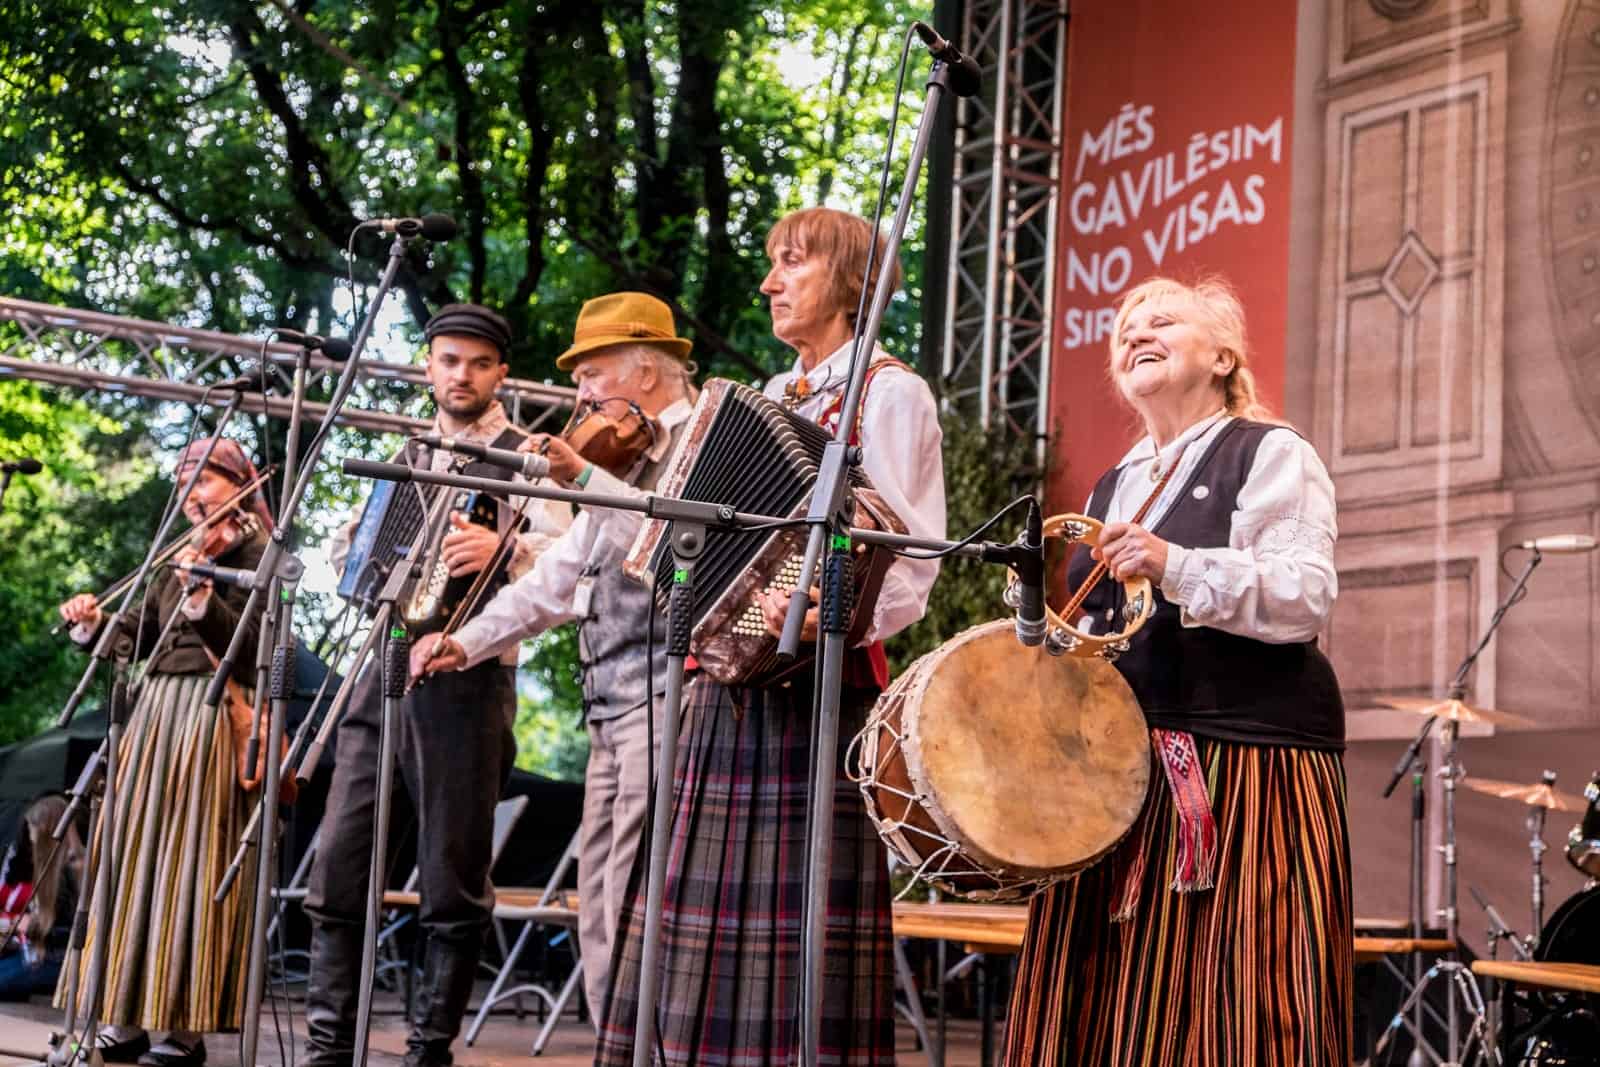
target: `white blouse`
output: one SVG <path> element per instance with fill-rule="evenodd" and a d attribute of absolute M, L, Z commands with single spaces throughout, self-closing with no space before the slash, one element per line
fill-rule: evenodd
<path fill-rule="evenodd" d="M 873 486 L 905 524 L 909 535 L 933 539 L 945 538 L 946 520 L 941 428 L 931 390 L 919 375 L 891 369 L 875 374 L 866 391 L 858 424 L 863 469 Z M 929 595 L 941 562 L 899 556 L 886 571 L 866 641 L 887 639 L 920 619 L 925 613 Z M 767 381 L 765 395 L 781 402 L 787 385 L 804 374 L 812 391 L 793 410 L 816 421 L 839 398 L 845 387 L 852 342 L 847 342 L 807 373 L 797 359 L 792 369 Z M 880 346 L 873 353 L 874 361 L 889 355 Z"/>
<path fill-rule="evenodd" d="M 1264 434 L 1248 477 L 1239 492 L 1226 548 L 1189 548 L 1170 543 L 1160 592 L 1180 607 L 1183 626 L 1205 626 L 1271 643 L 1301 642 L 1315 637 L 1327 624 L 1338 590 L 1333 551 L 1337 535 L 1335 497 L 1331 479 L 1313 447 L 1291 429 L 1281 428 Z M 1172 507 L 1215 438 L 1232 417 L 1220 412 L 1201 420 L 1161 450 L 1161 463 L 1169 463 L 1186 441 L 1179 466 L 1141 525 L 1151 530 Z M 1122 472 L 1107 513 L 1107 522 L 1129 521 L 1156 486 L 1150 470 L 1157 457 L 1149 436 L 1139 441 L 1121 460 Z M 1203 481 L 1186 490 L 1200 500 L 1211 489 Z"/>

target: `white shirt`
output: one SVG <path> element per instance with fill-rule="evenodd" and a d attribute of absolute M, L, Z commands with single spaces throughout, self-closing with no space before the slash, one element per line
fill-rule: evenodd
<path fill-rule="evenodd" d="M 1334 489 L 1328 473 L 1311 445 L 1290 429 L 1282 428 L 1264 434 L 1247 479 L 1239 491 L 1226 548 L 1188 548 L 1171 543 L 1160 589 L 1164 597 L 1180 606 L 1183 626 L 1205 626 L 1271 643 L 1303 642 L 1316 636 L 1327 624 L 1338 590 L 1333 551 L 1337 535 Z M 1216 437 L 1232 418 L 1219 411 L 1195 424 L 1161 450 L 1161 464 L 1169 464 L 1187 441 L 1178 467 L 1141 525 L 1152 529 L 1170 509 Z M 1156 485 L 1150 470 L 1157 457 L 1150 437 L 1144 437 L 1121 460 L 1122 472 L 1107 513 L 1106 522 L 1129 522 Z M 1188 491 L 1197 494 L 1211 489 L 1202 482 Z"/>
<path fill-rule="evenodd" d="M 945 538 L 946 516 L 941 430 L 931 390 L 919 375 L 891 368 L 876 373 L 866 391 L 858 424 L 863 471 L 891 509 L 901 518 L 911 536 L 938 539 Z M 924 616 L 930 591 L 939 571 L 940 561 L 897 557 L 885 574 L 865 641 L 885 640 Z M 839 399 L 846 386 L 852 342 L 847 342 L 807 373 L 798 359 L 790 371 L 773 377 L 766 385 L 765 395 L 782 403 L 788 383 L 803 376 L 811 392 L 793 408 L 801 415 L 816 420 Z M 880 346 L 873 353 L 874 361 L 889 356 Z"/>
<path fill-rule="evenodd" d="M 581 574 L 586 567 L 619 567 L 644 521 L 643 512 L 601 508 L 582 508 L 570 528 L 548 546 L 528 572 L 502 589 L 480 612 L 453 635 L 467 656 L 468 667 L 497 654 L 511 654 L 520 640 L 581 617 L 575 599 Z M 687 399 L 679 399 L 655 416 L 663 431 L 651 451 L 638 463 L 641 471 L 648 461 L 661 462 L 670 448 L 672 431 L 688 419 L 693 409 Z M 586 485 L 587 491 L 639 498 L 647 493 L 595 466 Z"/>

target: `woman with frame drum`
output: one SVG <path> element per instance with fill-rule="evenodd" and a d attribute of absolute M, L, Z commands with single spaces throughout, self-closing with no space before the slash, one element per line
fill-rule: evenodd
<path fill-rule="evenodd" d="M 1154 614 L 1116 661 L 1148 719 L 1157 772 L 1132 832 L 1106 861 L 1033 897 L 1010 1015 L 1007 1058 L 1012 1065 L 1115 1064 L 1253 1067 L 1342 1067 L 1349 1063 L 1353 927 L 1345 802 L 1343 708 L 1335 675 L 1316 645 L 1337 594 L 1335 502 L 1331 480 L 1312 447 L 1260 405 L 1248 363 L 1243 309 L 1227 283 L 1215 278 L 1191 286 L 1156 277 L 1132 289 L 1121 302 L 1109 353 L 1109 377 L 1145 434 L 1093 490 L 1086 514 L 1105 523 L 1093 552 L 1076 554 L 1067 571 L 1082 631 L 1118 630 L 1125 582 L 1143 577 L 1154 586 Z M 1082 590 L 1098 563 L 1114 578 Z"/>

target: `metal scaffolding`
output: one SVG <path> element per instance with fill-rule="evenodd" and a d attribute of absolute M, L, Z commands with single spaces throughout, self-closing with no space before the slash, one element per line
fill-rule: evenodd
<path fill-rule="evenodd" d="M 194 404 L 203 398 L 207 384 L 252 370 L 263 353 L 261 341 L 228 334 L 0 297 L 0 326 L 10 322 L 16 329 L 0 329 L 0 379 L 23 378 L 62 386 Z M 429 429 L 431 421 L 402 411 L 419 408 L 426 381 L 422 367 L 362 359 L 357 383 L 337 422 L 368 432 L 418 433 Z M 530 428 L 551 423 L 556 415 L 572 406 L 575 390 L 509 377 L 499 393 L 513 420 Z M 284 395 L 246 393 L 243 410 L 287 419 L 290 406 L 288 390 L 298 348 L 276 342 L 265 347 L 271 378 Z M 328 387 L 343 365 L 316 355 L 310 362 L 310 384 Z M 324 404 L 306 403 L 306 418 L 318 422 L 327 412 Z M 221 406 L 227 395 L 214 393 L 210 402 Z"/>
<path fill-rule="evenodd" d="M 1054 347 L 1053 299 L 1065 73 L 1068 0 L 966 0 L 961 39 L 985 71 L 994 71 L 981 95 L 958 102 L 950 229 L 952 239 L 945 305 L 942 376 L 946 406 L 978 417 L 986 428 L 1000 420 L 1009 433 L 1034 437 L 1042 458 L 1048 420 L 1050 358 Z"/>

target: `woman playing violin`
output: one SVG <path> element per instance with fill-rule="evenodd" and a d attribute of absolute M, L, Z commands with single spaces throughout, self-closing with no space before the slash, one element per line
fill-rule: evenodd
<path fill-rule="evenodd" d="M 108 946 L 108 969 L 100 1006 L 100 1050 L 103 1060 L 169 1066 L 203 1063 L 206 1051 L 200 1034 L 238 1028 L 244 996 L 249 894 L 232 892 L 221 905 L 211 902 L 222 873 L 233 855 L 254 798 L 239 786 L 235 745 L 226 712 L 201 715 L 206 688 L 238 625 L 248 590 L 195 579 L 185 565 L 204 561 L 247 570 L 260 560 L 272 523 L 259 489 L 240 497 L 241 489 L 256 480 L 256 470 L 237 442 L 218 438 L 182 507 L 195 534 L 122 616 L 113 653 L 143 664 L 120 749 L 114 818 L 120 844 Z M 78 594 L 59 607 L 75 641 L 90 646 L 107 619 L 106 611 L 93 594 Z M 241 687 L 253 685 L 257 629 L 252 625 L 233 677 Z M 188 480 L 213 441 L 194 441 L 181 456 L 174 476 L 180 486 Z M 148 1030 L 167 1031 L 166 1038 L 152 1047 Z M 248 870 L 238 884 L 249 885 L 254 877 Z"/>

